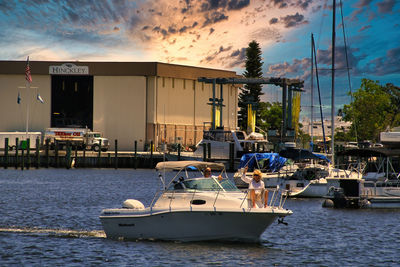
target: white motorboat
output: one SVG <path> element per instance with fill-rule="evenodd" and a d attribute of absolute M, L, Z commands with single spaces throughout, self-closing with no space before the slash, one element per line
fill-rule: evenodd
<path fill-rule="evenodd" d="M 233 148 L 234 158 L 240 158 L 243 154 L 248 153 L 259 151 L 260 152 L 265 152 L 271 150 L 272 146 L 268 141 L 266 137 L 259 133 L 254 132 L 248 135 L 243 131 L 235 130 L 227 130 L 218 129 L 214 130 L 207 130 L 203 132 L 203 137 L 201 141 L 196 145 L 196 149 L 193 154 L 194 157 L 198 157 L 202 158 L 204 151 L 204 144 L 206 147 L 206 151 L 209 156 L 214 159 L 230 159 L 230 145 L 234 144 Z M 207 145 L 211 147 L 211 151 L 208 151 Z"/>
<path fill-rule="evenodd" d="M 362 177 L 362 179 L 343 179 L 333 178 L 328 180 L 329 192 L 323 205 L 326 207 L 345 208 L 369 208 L 378 209 L 383 208 L 385 209 L 400 208 L 400 173 L 396 172 L 391 163 L 391 157 L 395 156 L 399 157 L 398 151 L 393 150 L 375 149 L 354 149 L 341 154 L 352 156 L 356 156 L 370 159 L 369 163 L 375 166 L 367 166 L 375 171 L 367 171 Z"/>
<path fill-rule="evenodd" d="M 156 170 L 180 170 L 166 187 L 155 196 L 149 207 L 145 208 L 143 204 L 136 200 L 126 200 L 122 208 L 103 210 L 100 216 L 101 223 L 108 238 L 117 239 L 137 239 L 190 241 L 219 240 L 257 242 L 267 227 L 277 219 L 282 220 L 286 216 L 292 214 L 292 211 L 283 208 L 285 196 L 277 191 L 273 194 L 266 208 L 252 208 L 246 192 L 240 191 L 228 178 L 223 164 L 197 161 L 182 161 L 178 162 L 162 162 L 157 164 Z M 202 170 L 209 166 L 212 170 L 220 170 L 224 178 L 220 179 L 214 176 L 207 178 L 197 172 L 188 171 L 192 169 Z M 165 186 L 164 177 L 160 176 Z"/>

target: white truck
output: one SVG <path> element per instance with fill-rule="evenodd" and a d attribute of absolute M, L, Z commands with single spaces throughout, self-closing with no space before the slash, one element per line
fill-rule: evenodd
<path fill-rule="evenodd" d="M 107 138 L 103 138 L 101 132 L 96 132 L 86 128 L 47 128 L 45 132 L 44 143 L 47 139 L 51 140 L 49 142 L 51 148 L 54 149 L 57 142 L 57 144 L 59 149 L 65 148 L 68 142 L 70 143 L 72 147 L 77 147 L 80 149 L 86 148 L 95 151 L 99 151 L 101 144 L 101 150 L 106 152 L 109 148 L 109 141 Z"/>
<path fill-rule="evenodd" d="M 5 139 L 8 138 L 8 149 L 11 150 L 16 150 L 17 147 L 20 148 L 26 149 L 27 147 L 26 141 L 29 137 L 30 141 L 30 149 L 32 149 L 36 148 L 36 139 L 39 138 L 39 146 L 41 143 L 41 139 L 42 133 L 40 132 L 27 132 L 29 133 L 23 132 L 0 132 L 0 148 L 4 149 L 5 147 Z M 19 140 L 19 145 L 17 146 L 16 142 L 16 138 L 20 139 Z M 21 143 L 22 140 L 22 145 Z"/>

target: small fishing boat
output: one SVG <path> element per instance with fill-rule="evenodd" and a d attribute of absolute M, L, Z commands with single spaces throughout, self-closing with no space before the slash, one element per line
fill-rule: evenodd
<path fill-rule="evenodd" d="M 177 162 L 162 162 L 157 164 L 156 170 L 178 171 L 172 180 L 165 187 L 165 179 L 160 173 L 160 177 L 164 188 L 156 194 L 149 207 L 145 207 L 140 201 L 131 199 L 125 201 L 122 208 L 102 210 L 100 219 L 107 237 L 114 239 L 134 239 L 193 241 L 216 240 L 255 242 L 259 241 L 261 235 L 271 223 L 277 220 L 281 222 L 285 216 L 292 215 L 292 211 L 282 208 L 285 201 L 285 195 L 275 191 L 266 208 L 252 208 L 247 193 L 239 190 L 228 178 L 223 164 L 197 161 L 181 161 Z M 206 178 L 200 172 L 209 166 L 214 171 L 221 171 L 220 176 L 213 176 Z"/>

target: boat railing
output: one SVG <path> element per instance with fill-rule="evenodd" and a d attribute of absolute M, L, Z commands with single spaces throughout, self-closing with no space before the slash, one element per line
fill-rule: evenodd
<path fill-rule="evenodd" d="M 193 207 L 193 202 L 197 193 L 200 192 L 196 189 L 183 189 L 181 190 L 165 190 L 157 191 L 150 205 L 150 211 L 152 212 L 155 202 L 158 198 L 158 196 L 162 197 L 162 195 L 167 194 L 168 202 L 168 208 L 171 212 L 172 209 L 173 201 L 175 199 L 175 195 L 179 192 L 180 193 L 191 193 L 191 200 L 189 203 L 189 207 L 191 211 Z M 268 206 L 272 207 L 283 208 L 288 196 L 287 190 L 279 189 L 281 188 L 277 188 L 273 190 L 269 190 L 270 192 L 272 191 L 272 196 L 269 201 Z M 205 191 L 215 192 L 215 197 L 213 201 L 213 207 L 215 211 L 216 205 L 220 195 L 221 191 L 225 190 L 221 188 L 214 188 Z M 240 208 L 243 208 L 245 201 L 249 201 L 249 189 L 241 192 L 244 193 L 243 199 L 240 205 Z"/>

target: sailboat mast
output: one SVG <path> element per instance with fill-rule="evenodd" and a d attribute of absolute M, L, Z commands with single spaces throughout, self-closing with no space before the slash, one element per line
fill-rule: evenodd
<path fill-rule="evenodd" d="M 311 120 L 310 124 L 311 126 L 311 144 L 313 144 L 313 106 L 314 106 L 313 102 L 314 96 L 313 84 L 314 78 L 313 80 L 314 70 L 314 63 L 313 65 L 314 56 L 313 49 L 314 51 L 313 42 L 313 34 L 311 34 L 311 108 L 310 106 Z M 313 147 L 311 147 L 311 152 L 313 152 Z"/>
<path fill-rule="evenodd" d="M 334 87 L 335 81 L 335 28 L 336 20 L 335 22 L 336 4 L 336 0 L 333 0 L 333 5 L 332 9 L 333 11 L 332 38 L 332 69 L 331 74 L 332 72 L 332 79 L 331 77 L 332 82 L 331 103 L 331 147 L 332 161 L 332 165 L 335 166 L 334 156 L 335 152 L 334 141 L 335 124 L 334 120 L 335 116 L 335 85 Z"/>

